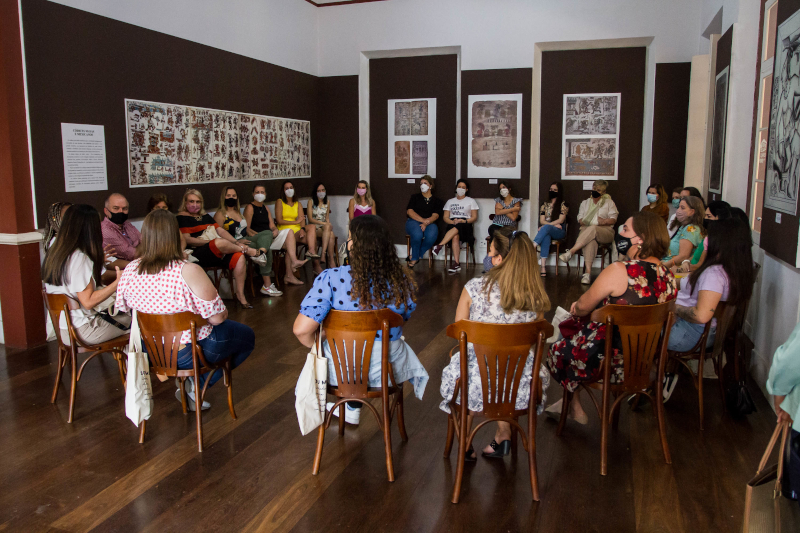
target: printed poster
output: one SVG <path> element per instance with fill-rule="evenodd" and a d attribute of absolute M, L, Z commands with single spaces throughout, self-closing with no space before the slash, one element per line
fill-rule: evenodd
<path fill-rule="evenodd" d="M 522 108 L 522 94 L 509 94 L 505 95 L 470 95 L 468 100 L 469 110 L 469 126 L 470 138 L 468 148 L 468 178 L 496 178 L 517 179 L 521 178 L 521 164 L 520 160 L 521 150 L 520 119 Z"/>
<path fill-rule="evenodd" d="M 618 176 L 619 136 L 620 131 L 619 120 L 620 115 L 621 93 L 603 93 L 601 94 L 565 94 L 563 98 L 562 151 L 562 179 L 596 179 L 617 180 Z"/>
<path fill-rule="evenodd" d="M 418 178 L 426 174 L 435 178 L 435 166 L 436 144 L 435 134 L 436 98 L 417 99 L 388 100 L 388 178 Z"/>

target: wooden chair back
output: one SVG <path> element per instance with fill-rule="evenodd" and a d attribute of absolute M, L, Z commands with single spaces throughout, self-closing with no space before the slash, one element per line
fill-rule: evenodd
<path fill-rule="evenodd" d="M 64 294 L 51 294 L 46 292 L 46 288 L 43 286 L 42 291 L 45 307 L 47 309 L 49 316 L 54 328 L 59 348 L 66 348 L 63 342 L 60 332 L 60 315 L 64 313 L 66 323 L 71 339 L 81 345 L 80 341 L 75 333 L 71 319 L 70 311 L 82 309 L 80 302 Z"/>
<path fill-rule="evenodd" d="M 202 353 L 197 344 L 197 328 L 206 325 L 207 321 L 200 316 L 190 312 L 185 312 L 174 314 L 150 314 L 137 311 L 143 346 L 147 351 L 152 365 L 151 371 L 157 374 L 172 376 L 178 376 L 177 359 L 178 353 L 181 347 L 181 338 L 184 330 L 190 330 L 192 347 L 194 353 L 193 357 L 197 357 L 199 361 L 198 368 L 208 366 Z"/>
<path fill-rule="evenodd" d="M 651 383 L 651 373 L 657 355 L 660 354 L 662 360 L 666 360 L 666 348 L 670 330 L 674 321 L 674 312 L 675 300 L 660 304 L 640 306 L 628 305 L 608 305 L 594 311 L 591 316 L 592 321 L 603 323 L 607 326 L 606 332 L 604 365 L 612 364 L 612 346 L 614 335 L 613 326 L 617 327 L 621 340 L 624 375 L 623 383 L 604 383 L 604 387 L 609 386 L 618 390 L 637 391 L 646 389 Z"/>
<path fill-rule="evenodd" d="M 461 376 L 468 376 L 468 343 L 472 343 L 477 358 L 481 379 L 483 398 L 483 415 L 489 418 L 512 418 L 517 416 L 516 401 L 520 383 L 531 347 L 536 347 L 533 365 L 532 386 L 538 382 L 538 374 L 544 350 L 544 340 L 553 335 L 553 326 L 545 320 L 541 319 L 534 322 L 513 324 L 499 324 L 462 320 L 447 327 L 447 335 L 459 341 L 461 372 Z M 535 408 L 541 393 L 540 385 L 531 391 L 528 408 Z"/>
<path fill-rule="evenodd" d="M 388 376 L 392 377 L 392 384 L 396 385 L 388 360 L 390 339 L 389 334 L 391 328 L 403 326 L 403 318 L 389 309 L 363 311 L 330 311 L 323 323 L 323 326 L 331 352 L 336 375 L 338 396 L 343 397 L 358 398 L 367 396 L 369 385 L 369 369 L 377 330 L 382 332 L 382 360 L 384 365 L 382 375 L 382 388 L 388 387 Z"/>

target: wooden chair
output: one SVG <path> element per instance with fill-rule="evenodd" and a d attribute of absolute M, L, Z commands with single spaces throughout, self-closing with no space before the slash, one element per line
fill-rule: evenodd
<path fill-rule="evenodd" d="M 187 415 L 187 401 L 184 383 L 187 377 L 194 378 L 198 451 L 203 452 L 202 413 L 202 404 L 210 378 L 218 370 L 223 371 L 223 381 L 226 387 L 229 410 L 233 419 L 237 418 L 233 404 L 230 358 L 211 364 L 205 358 L 202 348 L 197 343 L 197 329 L 207 324 L 206 320 L 200 316 L 189 312 L 165 315 L 137 312 L 143 345 L 149 356 L 151 364 L 151 373 L 169 377 L 177 377 L 180 385 L 183 413 Z M 186 330 L 191 330 L 192 369 L 178 369 L 178 353 L 180 349 L 182 333 Z M 143 421 L 140 428 L 140 443 L 144 442 L 147 421 Z M 204 386 L 199 390 L 200 376 L 209 374 Z"/>
<path fill-rule="evenodd" d="M 619 414 L 618 409 L 622 401 L 632 395 L 645 395 L 650 399 L 657 417 L 662 447 L 666 464 L 672 464 L 665 432 L 662 388 L 669 336 L 674 320 L 675 300 L 661 304 L 643 306 L 621 305 L 607 305 L 594 311 L 590 320 L 606 324 L 604 355 L 598 378 L 593 381 L 582 382 L 580 386 L 587 391 L 598 412 L 601 422 L 601 475 L 607 475 L 607 459 L 608 427 L 611 422 L 616 429 Z M 611 383 L 614 325 L 618 328 L 622 349 L 624 381 Z M 556 435 L 562 435 L 573 394 L 564 388 L 561 416 Z M 602 390 L 602 407 L 597 401 L 590 389 Z M 655 384 L 651 380 L 650 375 L 655 364 L 659 364 Z M 649 386 L 655 389 L 655 398 L 648 390 Z M 611 393 L 615 398 L 611 405 Z"/>
<path fill-rule="evenodd" d="M 406 234 L 407 257 L 408 258 L 412 257 L 411 256 L 410 241 L 410 235 Z M 433 256 L 432 249 L 429 249 L 428 252 L 429 264 L 429 268 L 432 268 L 434 259 Z M 423 258 L 419 258 L 420 261 Z"/>
<path fill-rule="evenodd" d="M 111 353 L 117 362 L 121 380 L 124 390 L 125 384 L 125 355 L 124 348 L 129 342 L 129 335 L 127 334 L 102 343 L 91 345 L 80 340 L 73 326 L 69 311 L 81 309 L 81 302 L 62 294 L 48 294 L 43 286 L 42 291 L 44 302 L 54 328 L 58 345 L 58 364 L 56 378 L 51 399 L 51 404 L 56 402 L 63 369 L 68 359 L 71 366 L 71 380 L 68 423 L 72 423 L 73 419 L 77 384 L 87 363 L 97 356 L 103 353 Z M 65 316 L 70 342 L 69 346 L 64 344 L 60 333 L 59 318 L 62 312 Z M 88 355 L 78 369 L 77 365 L 77 357 L 79 353 Z"/>
<path fill-rule="evenodd" d="M 392 418 L 396 411 L 399 430 L 403 442 L 408 440 L 404 425 L 403 400 L 403 383 L 397 385 L 389 361 L 390 329 L 404 325 L 402 317 L 388 309 L 372 311 L 331 311 L 325 319 L 323 326 L 331 351 L 338 385 L 328 387 L 328 393 L 337 398 L 319 429 L 317 447 L 311 474 L 317 475 L 320 469 L 325 431 L 329 427 L 334 409 L 339 409 L 339 435 L 344 435 L 345 413 L 345 402 L 352 401 L 359 402 L 373 413 L 383 433 L 388 477 L 389 482 L 395 481 L 391 444 L 391 426 Z M 369 371 L 376 334 L 379 329 L 382 333 L 381 387 L 369 387 Z M 373 405 L 367 401 L 372 398 L 381 398 L 382 417 Z"/>
<path fill-rule="evenodd" d="M 605 257 L 608 256 L 609 265 L 612 263 L 612 243 L 598 243 L 598 250 L 597 252 L 601 259 L 601 270 L 605 268 Z M 574 255 L 577 259 L 577 265 L 576 270 L 579 277 L 581 273 L 581 259 L 583 259 L 583 247 Z M 571 271 L 569 262 L 566 262 L 569 276 Z"/>
<path fill-rule="evenodd" d="M 222 267 L 209 267 L 204 270 L 212 274 L 212 280 L 218 293 L 222 279 L 227 279 L 231 290 L 232 298 L 235 298 L 234 280 L 232 270 Z M 247 261 L 247 263 L 251 263 L 251 261 Z"/>
<path fill-rule="evenodd" d="M 555 249 L 556 261 L 556 276 L 560 275 L 559 274 L 559 269 L 558 264 L 559 260 L 558 257 L 560 254 L 560 248 L 561 244 L 566 242 L 566 238 L 568 234 L 568 224 L 570 223 L 566 222 L 562 226 L 566 236 L 562 239 L 551 239 L 551 244 L 550 253 L 552 254 Z M 569 275 L 569 263 L 567 263 L 568 273 Z"/>
<path fill-rule="evenodd" d="M 475 264 L 477 263 L 475 256 L 475 249 L 474 244 L 467 243 L 463 243 L 466 248 L 466 253 L 465 258 L 467 263 L 469 264 L 470 252 L 472 256 L 472 263 Z M 457 255 L 453 250 L 452 240 L 447 243 L 446 248 L 446 264 L 449 264 L 451 259 L 460 256 L 460 249 Z"/>
<path fill-rule="evenodd" d="M 517 430 L 521 434 L 524 448 L 528 453 L 530 480 L 533 500 L 539 501 L 535 438 L 537 417 L 537 407 L 542 394 L 539 372 L 543 356 L 545 340 L 553 334 L 553 325 L 541 319 L 531 323 L 509 324 L 493 324 L 462 320 L 447 327 L 447 335 L 459 341 L 461 375 L 451 401 L 444 457 L 449 457 L 455 432 L 459 441 L 456 476 L 451 502 L 458 503 L 462 484 L 465 454 L 471 445 L 477 431 L 491 421 L 505 421 L 512 425 L 512 444 L 516 443 Z M 469 396 L 468 342 L 473 343 L 479 366 L 483 400 L 483 412 L 468 411 L 468 401 L 463 400 Z M 522 375 L 530 350 L 535 345 L 528 408 L 520 410 L 516 409 L 516 399 Z M 520 425 L 518 419 L 525 414 L 529 415 L 527 431 Z M 470 431 L 473 416 L 486 418 Z M 460 390 L 461 405 L 456 401 Z"/>
<path fill-rule="evenodd" d="M 710 320 L 705 326 L 703 333 L 695 346 L 686 352 L 668 351 L 669 360 L 674 361 L 684 366 L 692 378 L 693 383 L 698 393 L 700 430 L 704 430 L 704 409 L 703 372 L 706 355 L 706 346 L 712 322 Z M 723 407 L 725 404 L 725 391 L 723 382 L 722 363 L 723 348 L 729 329 L 737 312 L 736 306 L 720 301 L 713 316 L 717 321 L 717 327 L 713 349 L 711 356 L 718 379 Z M 698 361 L 698 371 L 694 373 L 688 363 L 691 359 Z"/>

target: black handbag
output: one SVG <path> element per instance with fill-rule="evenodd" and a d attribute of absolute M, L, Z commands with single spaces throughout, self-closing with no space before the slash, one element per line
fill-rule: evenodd
<path fill-rule="evenodd" d="M 757 410 L 751 395 L 748 390 L 744 381 L 734 383 L 727 388 L 726 395 L 726 405 L 729 412 L 734 418 L 739 418 L 751 414 Z"/>

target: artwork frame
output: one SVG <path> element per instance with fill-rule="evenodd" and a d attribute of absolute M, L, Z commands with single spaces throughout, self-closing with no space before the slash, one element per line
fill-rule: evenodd
<path fill-rule="evenodd" d="M 621 93 L 584 93 L 580 94 L 563 94 L 563 101 L 561 177 L 566 180 L 585 180 L 596 179 L 617 180 L 619 171 L 619 143 L 620 131 Z M 593 158 L 587 159 L 583 154 L 590 154 Z"/>
<path fill-rule="evenodd" d="M 787 69 L 786 64 L 797 57 L 800 52 L 793 48 L 797 45 L 794 40 L 800 33 L 800 11 L 797 11 L 777 27 L 772 90 L 763 207 L 793 216 L 797 216 L 800 193 L 800 119 L 793 118 L 794 101 L 800 96 L 797 76 L 792 76 L 792 69 Z M 798 246 L 798 256 L 800 265 L 800 246 Z"/>
<path fill-rule="evenodd" d="M 388 164 L 388 178 L 399 178 L 416 179 L 428 174 L 435 179 L 436 167 L 436 98 L 415 98 L 411 99 L 393 99 L 387 101 Z"/>
<path fill-rule="evenodd" d="M 712 122 L 711 152 L 709 170 L 709 185 L 708 192 L 721 195 L 723 186 L 726 137 L 727 126 L 729 75 L 729 67 L 725 67 L 715 78 L 715 92 Z"/>
<path fill-rule="evenodd" d="M 522 139 L 521 125 L 523 93 L 516 94 L 468 95 L 468 136 L 467 145 L 468 153 L 467 162 L 468 178 L 489 179 L 521 179 Z"/>
<path fill-rule="evenodd" d="M 311 121 L 172 104 L 125 98 L 125 108 L 129 182 L 130 188 L 205 183 L 311 178 Z"/>

